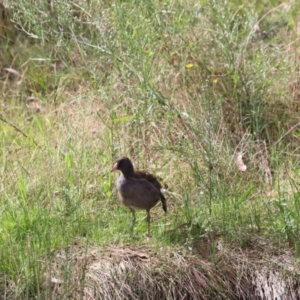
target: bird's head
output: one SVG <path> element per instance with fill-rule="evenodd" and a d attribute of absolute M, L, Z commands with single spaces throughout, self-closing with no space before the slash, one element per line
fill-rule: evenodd
<path fill-rule="evenodd" d="M 118 159 L 113 166 L 112 171 L 118 170 L 122 172 L 124 176 L 125 175 L 130 175 L 134 172 L 134 168 L 132 163 L 130 159 L 126 157 L 122 157 Z"/>

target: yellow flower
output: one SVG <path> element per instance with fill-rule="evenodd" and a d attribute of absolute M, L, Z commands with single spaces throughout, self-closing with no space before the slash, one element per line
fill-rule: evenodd
<path fill-rule="evenodd" d="M 218 80 L 217 78 L 213 80 L 214 85 L 215 84 L 219 81 Z"/>
<path fill-rule="evenodd" d="M 187 65 L 186 63 L 186 68 L 192 68 L 194 65 L 192 63 L 188 63 Z"/>

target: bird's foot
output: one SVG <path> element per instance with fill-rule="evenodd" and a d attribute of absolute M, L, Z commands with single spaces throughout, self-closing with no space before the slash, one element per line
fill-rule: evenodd
<path fill-rule="evenodd" d="M 145 236 L 148 241 L 152 236 L 150 235 L 152 234 L 147 233 L 146 232 Z"/>
<path fill-rule="evenodd" d="M 140 240 L 140 237 L 137 235 L 133 235 L 132 233 L 131 238 L 131 239 L 136 241 Z"/>

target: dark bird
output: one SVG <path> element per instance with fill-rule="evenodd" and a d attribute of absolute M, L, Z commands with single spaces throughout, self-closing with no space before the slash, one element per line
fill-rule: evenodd
<path fill-rule="evenodd" d="M 132 231 L 136 221 L 135 212 L 136 208 L 137 209 L 147 210 L 148 236 L 150 236 L 150 210 L 156 205 L 159 200 L 162 202 L 163 211 L 167 212 L 166 200 L 164 196 L 161 191 L 162 186 L 155 177 L 151 174 L 147 172 L 143 171 L 135 171 L 132 163 L 128 157 L 122 157 L 117 160 L 113 167 L 112 171 L 116 170 L 120 170 L 121 174 L 116 183 L 119 196 L 121 202 L 131 210 L 133 217 L 131 229 Z"/>

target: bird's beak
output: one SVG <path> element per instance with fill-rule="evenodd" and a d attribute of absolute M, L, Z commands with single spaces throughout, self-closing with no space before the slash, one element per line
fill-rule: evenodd
<path fill-rule="evenodd" d="M 118 165 L 119 164 L 115 163 L 111 171 L 112 172 L 118 169 Z"/>

